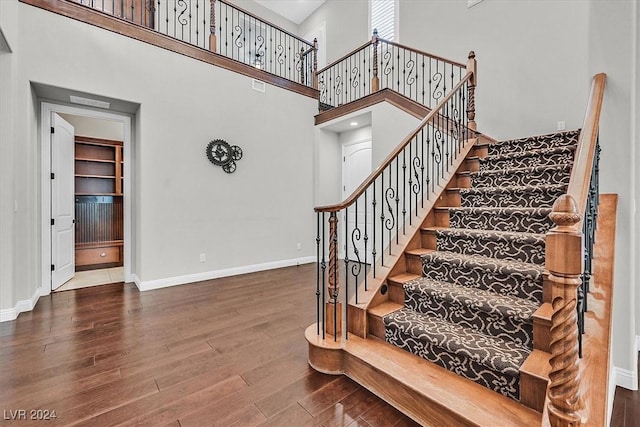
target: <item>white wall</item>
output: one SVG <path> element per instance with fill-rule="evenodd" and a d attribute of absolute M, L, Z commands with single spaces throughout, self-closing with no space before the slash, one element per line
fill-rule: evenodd
<path fill-rule="evenodd" d="M 8 309 L 31 297 L 40 284 L 40 144 L 37 127 L 39 106 L 31 90 L 30 81 L 135 102 L 141 105 L 135 118 L 134 171 L 134 272 L 143 283 L 156 283 L 254 265 L 301 259 L 313 255 L 313 220 L 312 169 L 313 137 L 312 118 L 317 109 L 316 101 L 267 84 L 265 94 L 252 90 L 249 78 L 20 3 L 18 44 L 12 64 L 2 53 L 0 62 L 3 78 L 13 65 L 15 71 L 9 80 L 0 79 L 1 106 L 11 101 L 3 94 L 15 91 L 12 107 L 15 116 L 2 114 L 3 123 L 13 124 L 15 134 L 9 134 L 11 126 L 2 126 L 2 236 L 0 247 L 4 256 L 0 287 L 0 309 Z M 205 150 L 207 143 L 217 137 L 242 147 L 245 153 L 234 174 L 227 174 L 206 159 Z M 19 212 L 5 221 L 4 216 L 16 198 Z M 5 179 L 15 181 L 16 191 L 6 191 Z M 207 263 L 199 263 L 199 253 L 207 253 Z"/>
<path fill-rule="evenodd" d="M 328 64 L 348 53 L 353 49 L 371 39 L 371 34 L 368 34 L 369 20 L 368 0 L 328 0 L 299 25 L 299 34 L 306 34 L 318 27 L 324 22 L 326 23 L 326 56 Z"/>
<path fill-rule="evenodd" d="M 589 17 L 589 69 L 592 74 L 601 71 L 607 72 L 607 84 L 601 119 L 600 140 L 602 148 L 600 192 L 618 193 L 619 197 L 615 254 L 613 333 L 612 340 L 614 350 L 613 361 L 618 370 L 619 384 L 629 388 L 637 388 L 637 355 L 635 351 L 635 336 L 639 334 L 637 328 L 638 308 L 636 287 L 638 276 L 637 244 L 638 240 L 638 216 L 634 209 L 634 202 L 638 197 L 637 189 L 638 133 L 639 119 L 631 106 L 637 105 L 637 91 L 631 90 L 638 73 L 633 71 L 639 57 L 633 42 L 637 35 L 637 5 L 632 2 L 605 3 L 594 1 L 591 5 Z"/>
<path fill-rule="evenodd" d="M 375 105 L 371 107 L 372 121 L 372 130 L 373 150 L 372 157 L 373 169 L 375 170 L 389 154 L 395 148 L 411 133 L 415 130 L 420 121 L 413 116 L 390 104 L 383 102 Z"/>
<path fill-rule="evenodd" d="M 555 131 L 558 120 L 564 120 L 568 129 L 580 128 L 588 88 L 586 40 L 589 2 L 563 1 L 544 2 L 528 1 L 511 2 L 488 0 L 468 9 L 466 0 L 435 0 L 427 2 L 402 1 L 400 9 L 400 26 L 403 44 L 465 63 L 469 51 L 474 49 L 478 63 L 478 84 L 476 94 L 476 120 L 480 131 L 501 139 Z"/>

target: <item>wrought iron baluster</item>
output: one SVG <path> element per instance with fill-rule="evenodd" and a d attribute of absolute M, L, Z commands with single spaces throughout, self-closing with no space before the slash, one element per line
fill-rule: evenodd
<path fill-rule="evenodd" d="M 406 211 L 407 213 L 406 204 L 406 167 L 407 169 L 406 162 L 406 148 L 402 150 L 402 158 L 403 162 L 402 167 L 403 172 L 402 173 L 403 176 L 402 181 L 402 204 L 403 210 L 402 208 L 403 224 L 403 234 L 406 234 Z M 411 174 L 409 174 L 409 185 L 411 189 Z M 411 160 L 411 149 L 409 144 L 409 157 Z M 409 207 L 409 212 L 411 212 L 411 204 Z M 411 224 L 411 215 L 409 220 Z M 412 198 L 409 198 L 410 203 Z"/>
<path fill-rule="evenodd" d="M 320 250 L 320 246 L 321 242 L 320 231 L 321 214 L 318 212 L 316 215 L 317 228 L 316 239 L 316 319 L 317 335 L 321 334 L 320 333 L 320 285 L 321 269 L 324 270 L 324 256 L 323 256 L 321 265 Z"/>
<path fill-rule="evenodd" d="M 399 242 L 399 224 L 400 220 L 399 216 L 400 214 L 399 203 L 400 199 L 399 197 L 400 193 L 399 180 L 399 159 L 397 156 L 395 160 L 396 168 L 396 177 L 395 194 L 396 210 L 395 208 L 396 228 L 396 244 L 400 243 Z M 391 249 L 391 244 L 390 247 Z"/>
<path fill-rule="evenodd" d="M 385 220 L 384 203 L 385 199 L 384 192 L 384 169 L 381 174 L 380 191 L 381 208 L 380 223 L 380 234 L 381 246 L 380 244 L 381 265 L 384 266 L 384 226 Z"/>
<path fill-rule="evenodd" d="M 368 188 L 364 193 L 364 267 L 365 265 L 364 283 L 365 291 L 368 291 L 368 275 L 366 269 L 368 258 L 368 225 Z"/>
<path fill-rule="evenodd" d="M 373 273 L 373 277 L 376 278 L 376 257 L 377 253 L 376 248 L 376 232 L 375 234 L 376 226 L 375 222 L 376 214 L 376 183 L 377 179 L 373 181 L 372 192 L 373 197 L 372 204 L 372 255 Z"/>
<path fill-rule="evenodd" d="M 349 217 L 348 219 L 349 211 L 349 206 L 344 209 L 344 263 L 345 271 L 344 269 L 345 285 L 345 294 L 348 294 L 349 272 L 349 265 L 350 261 L 349 256 L 349 241 L 350 243 L 349 234 Z"/>
<path fill-rule="evenodd" d="M 327 267 L 326 262 L 325 250 L 326 244 L 325 239 L 326 235 L 325 224 L 325 214 L 323 211 L 322 216 L 322 260 L 321 264 L 322 274 L 322 323 L 323 321 L 322 330 L 322 336 L 324 340 L 326 337 L 326 295 L 327 291 L 325 288 L 325 284 L 327 283 L 326 272 Z"/>

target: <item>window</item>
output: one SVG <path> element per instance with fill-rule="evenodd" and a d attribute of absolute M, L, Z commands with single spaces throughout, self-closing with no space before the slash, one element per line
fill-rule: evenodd
<path fill-rule="evenodd" d="M 370 0 L 371 20 L 371 31 L 377 29 L 379 37 L 386 40 L 395 40 L 397 34 L 395 25 L 397 10 L 397 0 Z"/>

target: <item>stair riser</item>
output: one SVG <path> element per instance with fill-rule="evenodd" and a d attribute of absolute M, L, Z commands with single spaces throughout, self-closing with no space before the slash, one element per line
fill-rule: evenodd
<path fill-rule="evenodd" d="M 568 185 L 570 177 L 570 169 L 548 169 L 546 170 L 526 171 L 522 172 L 508 173 L 476 174 L 470 176 L 471 187 L 478 188 L 509 186 L 532 186 L 543 185 L 551 183 Z M 467 188 L 462 186 L 459 188 Z"/>
<path fill-rule="evenodd" d="M 504 295 L 516 296 L 538 302 L 542 302 L 542 278 L 530 278 L 526 273 L 516 272 L 486 271 L 482 266 L 471 265 L 467 266 L 442 263 L 437 260 L 425 261 L 423 267 L 423 276 L 435 280 L 456 283 L 464 286 L 478 288 Z"/>
<path fill-rule="evenodd" d="M 571 163 L 573 160 L 573 152 L 569 150 L 553 153 L 547 153 L 543 155 L 532 155 L 504 158 L 493 158 L 489 157 L 480 160 L 479 169 L 480 171 L 484 171 L 504 169 L 513 169 L 542 166 L 554 166 L 554 165 Z"/>
<path fill-rule="evenodd" d="M 411 274 L 422 275 L 423 264 L 422 259 L 418 256 L 410 254 L 405 254 L 406 264 L 406 272 Z"/>
<path fill-rule="evenodd" d="M 548 218 L 548 215 L 540 213 L 535 215 L 531 215 L 508 212 L 490 212 L 466 213 L 450 211 L 447 220 L 446 225 L 442 225 L 446 220 L 436 218 L 436 225 L 441 226 L 448 226 L 454 228 L 463 228 L 502 231 L 523 232 L 545 234 L 554 226 L 553 222 Z"/>
<path fill-rule="evenodd" d="M 577 144 L 580 133 L 575 131 L 571 132 L 560 133 L 549 136 L 544 136 L 515 140 L 510 141 L 503 143 L 491 144 L 488 148 L 488 155 L 494 155 L 525 152 L 563 146 L 573 146 Z"/>
<path fill-rule="evenodd" d="M 523 319 L 511 318 L 483 312 L 473 307 L 473 301 L 455 301 L 441 298 L 437 295 L 421 293 L 407 292 L 405 299 L 405 306 L 420 313 L 434 315 L 444 320 L 471 328 L 486 334 L 513 341 L 533 349 L 533 326 L 530 320 L 526 323 Z"/>
<path fill-rule="evenodd" d="M 387 327 L 385 334 L 386 341 L 423 358 L 468 379 L 513 399 L 519 400 L 519 377 L 494 372 L 468 358 L 453 354 L 439 347 L 417 340 L 413 337 L 400 331 Z"/>
<path fill-rule="evenodd" d="M 402 284 L 400 284 L 389 280 L 387 281 L 388 287 L 389 296 L 389 301 L 400 304 L 403 304 L 405 299 L 405 292 Z"/>
<path fill-rule="evenodd" d="M 544 190 L 535 189 L 530 191 L 518 191 L 511 192 L 505 191 L 485 192 L 481 191 L 463 190 L 460 191 L 460 206 L 465 207 L 474 207 L 478 206 L 493 207 L 511 207 L 515 206 L 522 207 L 551 207 L 557 198 L 564 193 L 564 189 Z"/>
<path fill-rule="evenodd" d="M 534 242 L 529 239 L 511 240 L 495 240 L 487 238 L 478 238 L 474 239 L 473 236 L 461 235 L 457 235 L 451 232 L 435 232 L 435 243 L 437 251 L 445 251 L 466 254 L 473 254 L 497 258 L 533 263 L 541 265 L 545 262 L 545 244 L 544 240 Z"/>

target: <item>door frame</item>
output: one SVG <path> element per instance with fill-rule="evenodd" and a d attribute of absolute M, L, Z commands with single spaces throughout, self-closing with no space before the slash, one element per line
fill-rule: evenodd
<path fill-rule="evenodd" d="M 340 185 L 341 200 L 345 200 L 357 187 L 357 186 L 350 192 L 346 194 L 346 179 L 347 173 L 345 157 L 345 152 L 348 147 L 368 143 L 371 151 L 371 163 L 369 166 L 369 175 L 373 170 L 373 140 L 371 135 L 366 137 L 363 137 L 350 141 L 341 144 L 341 187 Z M 348 252 L 347 248 L 348 243 L 346 241 L 344 247 L 339 249 L 339 258 L 344 258 Z M 370 251 L 366 256 L 372 260 L 374 259 Z M 344 228 L 348 226 L 348 218 L 345 218 Z M 346 229 L 342 228 L 340 234 L 342 235 Z M 373 225 L 373 217 L 371 217 L 372 223 Z"/>
<path fill-rule="evenodd" d="M 45 101 L 41 101 L 40 127 L 41 137 L 41 262 L 41 295 L 49 295 L 51 291 L 51 227 L 50 223 L 51 211 L 51 189 L 50 182 L 51 164 L 50 129 L 52 124 L 51 113 L 69 114 L 97 119 L 104 119 L 117 121 L 122 123 L 124 128 L 123 138 L 124 172 L 124 193 L 123 197 L 124 221 L 124 244 L 123 249 L 124 277 L 126 282 L 132 281 L 132 211 L 131 207 L 132 203 L 133 176 L 132 171 L 132 145 L 133 141 L 132 124 L 132 117 L 124 113 L 110 112 L 72 106 Z"/>

